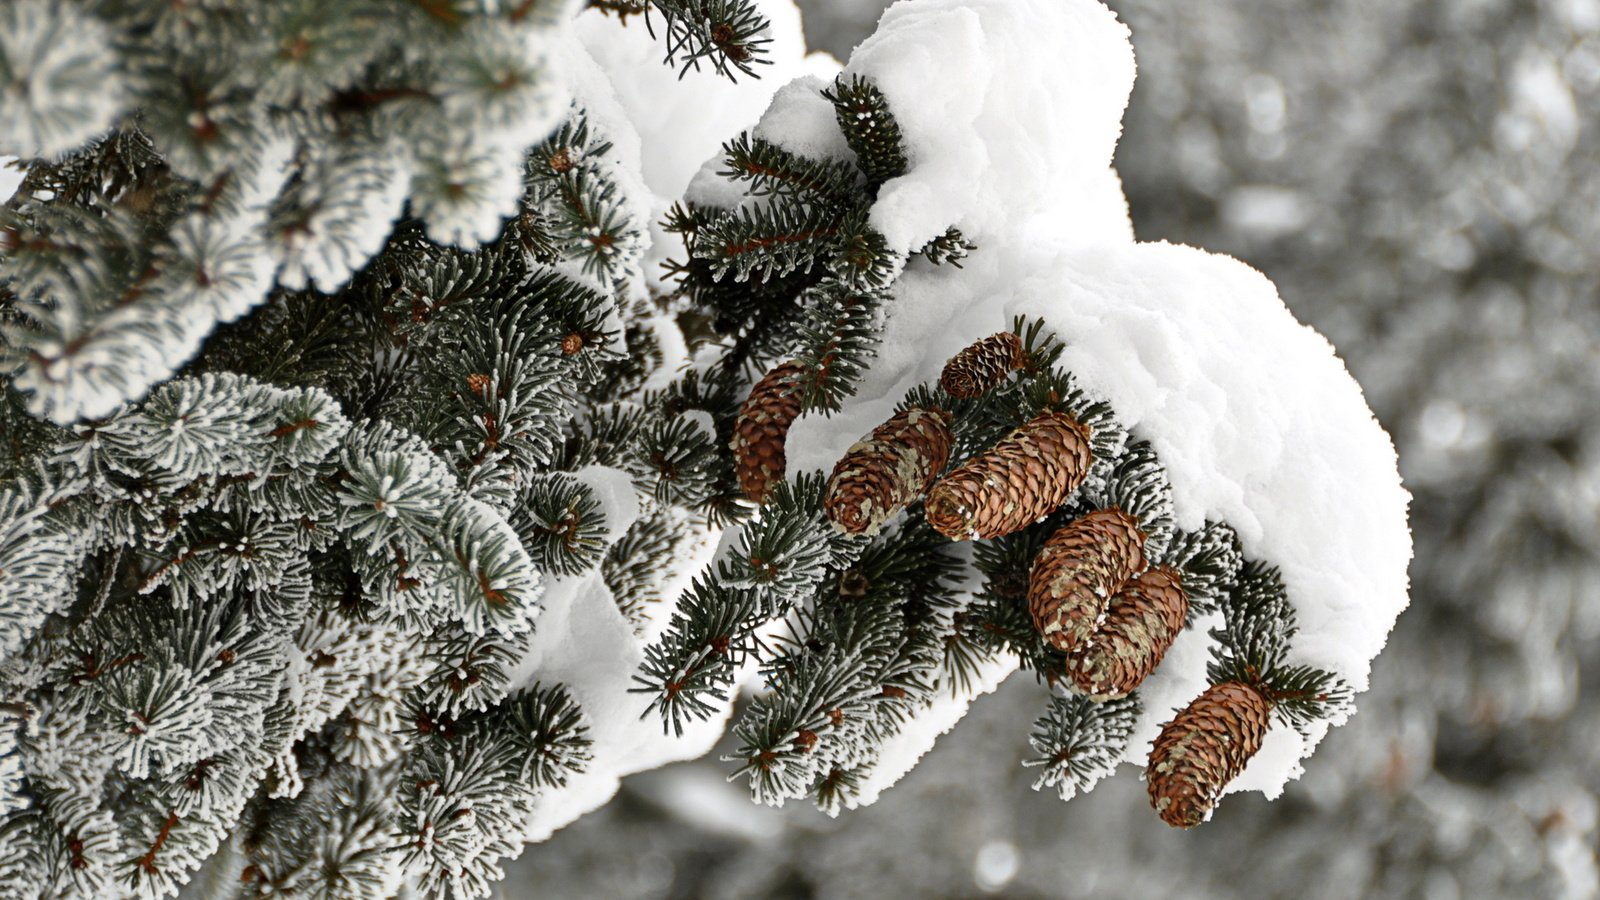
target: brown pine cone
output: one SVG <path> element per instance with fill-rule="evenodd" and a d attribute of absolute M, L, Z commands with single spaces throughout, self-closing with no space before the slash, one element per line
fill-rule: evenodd
<path fill-rule="evenodd" d="M 974 398 L 984 395 L 1002 383 L 1009 373 L 1025 365 L 1026 356 L 1022 340 L 1012 332 L 1001 332 L 978 341 L 965 348 L 949 360 L 943 369 L 940 380 L 941 387 L 951 396 L 961 398 Z"/>
<path fill-rule="evenodd" d="M 1048 411 L 1023 424 L 987 452 L 972 457 L 940 480 L 929 494 L 925 507 L 928 524 L 953 540 L 997 537 L 1022 529 L 1053 511 L 1070 496 L 1087 474 L 1092 459 L 1088 428 L 1066 414 Z"/>
<path fill-rule="evenodd" d="M 1111 599 L 1103 622 L 1068 663 L 1067 675 L 1079 689 L 1095 701 L 1126 696 L 1154 671 L 1183 627 L 1189 603 L 1178 570 L 1164 566 L 1145 571 L 1130 582 Z"/>
<path fill-rule="evenodd" d="M 825 515 L 841 530 L 851 534 L 875 534 L 885 521 L 909 503 L 921 497 L 948 461 L 953 439 L 950 429 L 951 415 L 944 410 L 912 408 L 897 414 L 851 447 L 835 467 L 827 487 L 824 502 Z"/>
<path fill-rule="evenodd" d="M 1036 627 L 1053 648 L 1069 653 L 1083 644 L 1097 628 L 1098 621 L 1113 596 L 1122 590 L 1128 580 L 1145 566 L 1143 551 L 1144 537 L 1132 516 L 1115 507 L 1092 511 L 1060 528 L 1048 539 L 1035 558 L 1030 574 L 1028 596 L 1030 614 Z"/>
<path fill-rule="evenodd" d="M 755 384 L 741 407 L 730 444 L 734 459 L 736 474 L 743 492 L 747 498 L 758 504 L 764 503 L 772 488 L 784 478 L 786 465 L 785 444 L 787 433 L 800 411 L 801 397 L 795 381 L 803 370 L 798 362 L 790 361 L 776 367 Z"/>
<path fill-rule="evenodd" d="M 1211 686 L 1163 727 L 1153 745 L 1147 772 L 1147 786 L 1152 805 L 1164 821 L 1176 827 L 1190 828 L 1207 819 L 1225 787 L 1242 772 L 1250 758 L 1258 751 L 1270 725 L 1272 703 L 1260 691 L 1248 684 L 1232 681 Z"/>

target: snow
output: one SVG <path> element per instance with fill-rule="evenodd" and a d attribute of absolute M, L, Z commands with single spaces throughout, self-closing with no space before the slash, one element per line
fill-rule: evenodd
<path fill-rule="evenodd" d="M 0 203 L 8 201 L 22 181 L 24 171 L 12 166 L 16 159 L 12 156 L 0 155 Z"/>
<path fill-rule="evenodd" d="M 624 26 L 592 9 L 577 17 L 574 27 L 582 47 L 561 51 L 560 66 L 577 103 L 587 111 L 592 126 L 613 144 L 619 193 L 649 201 L 628 210 L 634 220 L 651 228 L 644 270 L 653 282 L 664 259 L 682 255 L 681 243 L 660 230 L 658 223 L 708 157 L 716 155 L 722 141 L 753 125 L 775 91 L 791 79 L 819 71 L 831 77 L 839 65 L 824 55 L 805 56 L 798 9 L 784 0 L 760 4 L 771 20 L 769 60 L 760 80 L 744 78 L 734 83 L 705 69 L 676 78 L 661 64 L 661 43 L 651 39 L 637 18 Z M 512 673 L 513 683 L 563 684 L 581 706 L 590 731 L 594 758 L 562 788 L 543 793 L 522 837 L 539 842 L 572 821 L 608 802 L 626 775 L 705 755 L 722 735 L 733 706 L 730 699 L 721 715 L 690 723 L 682 736 L 667 734 L 656 715 L 642 716 L 648 700 L 630 691 L 645 648 L 669 622 L 672 602 L 658 603 L 638 630 L 622 614 L 597 571 L 580 576 L 548 579 L 533 646 Z M 613 539 L 638 515 L 639 504 L 624 473 L 596 465 L 575 473 L 599 498 Z M 662 597 L 674 598 L 711 559 L 722 535 L 714 530 L 680 550 L 663 577 Z M 668 317 L 661 317 L 666 380 L 690 361 L 688 351 Z"/>
<path fill-rule="evenodd" d="M 913 250 L 954 223 L 980 248 L 958 269 L 912 263 L 897 283 L 880 353 L 854 400 L 833 418 L 807 417 L 795 423 L 786 446 L 793 471 L 830 467 L 854 440 L 885 419 L 909 387 L 936 378 L 944 361 L 971 341 L 1006 328 L 1015 314 L 1043 317 L 1068 346 L 1061 361 L 1090 393 L 1109 401 L 1136 438 L 1150 439 L 1173 480 L 1175 516 L 1186 530 L 1218 518 L 1235 526 L 1248 554 L 1281 567 L 1302 627 L 1290 659 L 1331 669 L 1362 691 L 1373 660 L 1405 604 L 1411 543 L 1393 447 L 1327 340 L 1295 319 L 1266 278 L 1236 260 L 1179 245 L 1135 242 L 1112 159 L 1134 73 L 1127 31 L 1107 10 L 1090 0 L 903 0 L 886 13 L 875 36 L 860 45 L 844 71 L 869 76 L 885 91 L 908 142 L 909 170 L 883 187 L 870 219 L 900 251 Z M 1185 632 L 1142 692 L 1146 708 L 1124 759 L 1141 767 L 1158 726 L 1204 689 L 1209 638 L 1204 624 Z M 970 697 L 942 703 L 905 731 L 879 764 L 864 801 L 898 778 L 963 714 Z M 1234 788 L 1277 794 L 1321 738 L 1325 725 L 1306 738 L 1279 726 Z M 818 144 L 787 137 L 799 122 L 817 122 L 812 82 L 778 93 L 760 128 L 797 150 Z"/>
<path fill-rule="evenodd" d="M 1010 2 L 1006 0 L 903 0 L 884 13 L 876 32 L 855 50 L 844 72 L 871 78 L 889 99 L 908 146 L 909 172 L 885 185 L 870 220 L 896 250 L 913 251 L 954 224 L 968 234 L 1025 234 L 1031 244 L 1051 240 L 1074 243 L 1133 238 L 1125 200 L 1111 163 L 1135 73 L 1127 29 L 1104 6 L 1086 0 Z"/>
<path fill-rule="evenodd" d="M 99 20 L 74 5 L 35 0 L 22 0 L 0 8 L 0 62 L 6 71 L 6 87 L 0 91 L 0 151 L 27 157 L 49 158 L 62 154 L 108 129 L 123 110 L 126 83 L 120 72 L 109 29 Z"/>
<path fill-rule="evenodd" d="M 692 177 L 707 160 L 716 156 L 722 143 L 755 123 L 775 91 L 793 79 L 811 73 L 831 79 L 839 64 L 826 54 L 805 52 L 799 9 L 790 0 L 763 0 L 756 5 L 770 21 L 765 57 L 771 64 L 758 67 L 759 78 L 740 77 L 736 82 L 715 73 L 708 65 L 677 76 L 662 63 L 663 44 L 650 36 L 639 16 L 622 23 L 592 8 L 579 15 L 573 24 L 578 40 L 609 78 L 611 90 L 648 153 L 642 160 L 642 176 L 650 191 L 650 249 L 646 258 L 646 271 L 651 279 L 658 277 L 662 260 L 683 255 L 680 241 L 660 229 L 660 220 L 673 203 L 683 197 Z M 590 97 L 580 85 L 578 92 Z"/>

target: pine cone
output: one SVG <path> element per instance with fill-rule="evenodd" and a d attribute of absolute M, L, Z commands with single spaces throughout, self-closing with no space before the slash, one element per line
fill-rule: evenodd
<path fill-rule="evenodd" d="M 747 498 L 758 504 L 764 503 L 773 486 L 784 478 L 786 465 L 785 444 L 787 433 L 800 411 L 801 398 L 794 381 L 803 371 L 798 362 L 790 361 L 776 367 L 755 384 L 740 410 L 730 444 L 741 489 Z"/>
<path fill-rule="evenodd" d="M 1147 772 L 1147 786 L 1153 807 L 1167 824 L 1186 829 L 1207 819 L 1226 785 L 1241 773 L 1249 759 L 1258 751 L 1269 727 L 1272 703 L 1255 688 L 1242 682 L 1231 681 L 1211 686 L 1163 727 L 1153 745 Z"/>
<path fill-rule="evenodd" d="M 1017 531 L 1049 514 L 1069 497 L 1086 476 L 1092 459 L 1089 444 L 1089 429 L 1069 416 L 1058 412 L 1046 412 L 1027 422 L 987 452 L 974 456 L 939 481 L 929 494 L 925 509 L 929 525 L 953 540 L 996 537 Z"/>
<path fill-rule="evenodd" d="M 850 448 L 834 468 L 823 503 L 827 517 L 842 531 L 853 534 L 875 534 L 887 518 L 923 495 L 948 460 L 953 440 L 950 430 L 951 415 L 943 410 L 912 408 L 897 414 Z"/>
<path fill-rule="evenodd" d="M 1067 674 L 1076 686 L 1092 699 L 1101 700 L 1126 696 L 1154 671 L 1183 627 L 1189 603 L 1177 570 L 1164 566 L 1150 569 L 1136 577 L 1112 598 L 1104 620 L 1082 648 L 1068 663 Z"/>
<path fill-rule="evenodd" d="M 1071 653 L 1089 638 L 1111 599 L 1145 563 L 1143 552 L 1144 537 L 1132 516 L 1114 507 L 1089 512 L 1053 533 L 1036 557 L 1030 573 L 1028 596 L 1030 614 L 1037 629 L 1054 648 Z"/>
<path fill-rule="evenodd" d="M 986 394 L 1000 384 L 1009 373 L 1023 367 L 1026 357 L 1022 340 L 1013 332 L 1002 332 L 982 339 L 965 348 L 949 360 L 943 369 L 940 380 L 941 387 L 951 396 L 961 398 L 974 398 Z"/>

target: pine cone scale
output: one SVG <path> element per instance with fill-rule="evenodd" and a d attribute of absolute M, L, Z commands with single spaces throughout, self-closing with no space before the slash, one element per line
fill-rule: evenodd
<path fill-rule="evenodd" d="M 841 530 L 850 534 L 875 534 L 886 520 L 924 494 L 948 461 L 953 442 L 950 413 L 937 409 L 911 408 L 897 414 L 852 446 L 836 465 L 828 484 L 823 506 L 827 517 Z"/>
<path fill-rule="evenodd" d="M 988 393 L 1001 384 L 1010 372 L 1021 369 L 1027 359 L 1022 339 L 1012 332 L 1001 332 L 978 341 L 959 352 L 947 362 L 941 373 L 940 385 L 950 396 L 961 398 L 975 398 Z"/>
<path fill-rule="evenodd" d="M 1076 686 L 1092 699 L 1101 700 L 1124 696 L 1139 686 L 1157 667 L 1183 627 L 1188 603 L 1178 572 L 1169 566 L 1150 569 L 1139 575 L 1111 599 L 1103 622 L 1083 648 L 1069 662 L 1067 674 Z"/>
<path fill-rule="evenodd" d="M 1225 787 L 1242 772 L 1250 758 L 1259 750 L 1270 724 L 1272 704 L 1256 687 L 1233 681 L 1211 686 L 1165 725 L 1153 743 L 1147 771 L 1147 787 L 1153 808 L 1170 825 L 1188 829 L 1207 819 Z"/>
<path fill-rule="evenodd" d="M 1028 421 L 990 450 L 971 458 L 940 480 L 929 494 L 926 506 L 927 521 L 935 530 L 955 540 L 997 537 L 1023 529 L 1060 506 L 1085 479 L 1092 459 L 1088 428 L 1066 414 L 1048 411 Z"/>
<path fill-rule="evenodd" d="M 1041 549 L 1030 572 L 1028 598 L 1030 614 L 1037 629 L 1054 648 L 1070 653 L 1089 638 L 1112 599 L 1135 573 L 1144 568 L 1143 537 L 1134 518 L 1117 508 L 1108 508 L 1088 513 L 1056 531 Z"/>
<path fill-rule="evenodd" d="M 754 385 L 748 397 L 741 406 L 730 445 L 734 457 L 736 474 L 744 495 L 757 504 L 764 503 L 772 488 L 786 476 L 785 444 L 788 431 L 801 411 L 801 398 L 796 382 L 804 370 L 797 361 L 790 361 L 773 369 Z"/>

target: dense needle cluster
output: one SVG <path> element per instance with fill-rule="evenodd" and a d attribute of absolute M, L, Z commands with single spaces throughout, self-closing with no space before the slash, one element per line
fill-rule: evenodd
<path fill-rule="evenodd" d="M 626 153 L 547 66 L 564 55 L 563 3 L 15 3 L 0 8 L 1 121 L 0 150 L 27 157 L 27 179 L 0 211 L 0 426 L 0 884 L 31 897 L 170 896 L 193 878 L 232 895 L 483 897 L 538 824 L 569 813 L 571 781 L 618 754 L 591 742 L 636 723 L 607 722 L 628 684 L 670 735 L 725 712 L 743 674 L 757 670 L 765 686 L 732 725 L 734 769 L 761 803 L 807 798 L 829 813 L 871 801 L 907 728 L 1012 659 L 1039 675 L 1050 698 L 1032 733 L 1041 784 L 1070 797 L 1124 757 L 1145 680 L 1196 616 L 1224 613 L 1212 688 L 1166 727 L 1149 770 L 1153 803 L 1175 825 L 1199 822 L 1275 721 L 1303 727 L 1344 701 L 1334 675 L 1288 662 L 1294 617 L 1283 584 L 1220 522 L 1179 529 L 1167 473 L 1154 451 L 1060 366 L 1062 345 L 1040 320 L 1019 319 L 955 355 L 938 380 L 874 402 L 878 424 L 826 471 L 789 471 L 788 432 L 801 417 L 839 413 L 867 380 L 888 319 L 908 313 L 901 277 L 940 278 L 982 250 L 948 222 L 927 222 L 925 245 L 895 249 L 874 223 L 879 194 L 915 164 L 884 90 L 856 74 L 812 92 L 839 153 L 816 158 L 748 132 L 722 146 L 724 188 L 676 206 L 664 224 L 686 247 L 665 285 L 642 272 L 648 234 Z M 599 7 L 645 17 L 674 65 L 752 75 L 763 62 L 768 26 L 749 0 L 615 0 Z"/>

